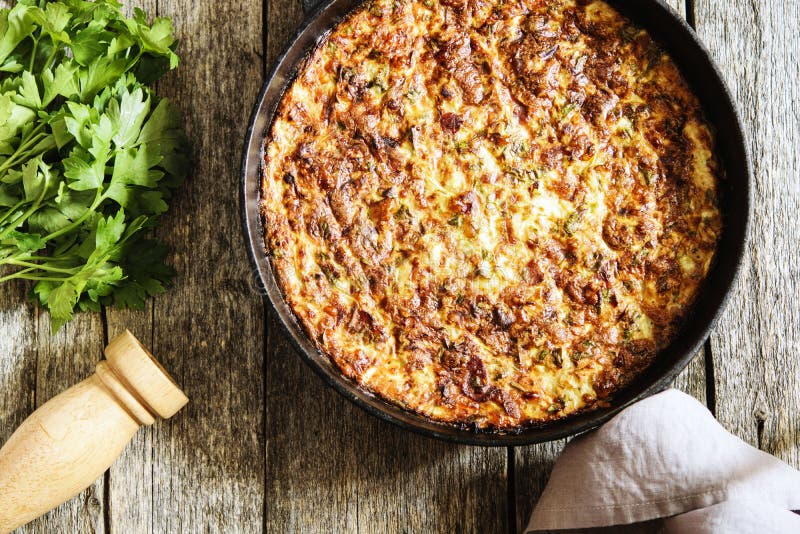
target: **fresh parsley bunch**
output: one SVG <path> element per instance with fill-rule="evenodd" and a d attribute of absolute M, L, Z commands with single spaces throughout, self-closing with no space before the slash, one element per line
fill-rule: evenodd
<path fill-rule="evenodd" d="M 0 9 L 0 283 L 17 278 L 37 281 L 32 290 L 39 302 L 50 310 L 53 332 L 71 318 L 75 308 L 98 311 L 102 305 L 142 308 L 146 297 L 161 293 L 174 272 L 164 262 L 166 247 L 145 237 L 168 207 L 169 194 L 184 178 L 188 164 L 188 150 L 177 110 L 166 100 L 157 98 L 147 86 L 178 64 L 171 20 L 159 17 L 150 25 L 141 9 L 127 19 L 115 0 L 62 0 L 57 2 L 21 0 L 11 9 Z"/>

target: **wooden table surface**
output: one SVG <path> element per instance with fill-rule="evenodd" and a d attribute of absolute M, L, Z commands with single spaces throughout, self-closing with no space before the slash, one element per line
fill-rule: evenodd
<path fill-rule="evenodd" d="M 78 497 L 25 527 L 24 532 L 331 532 L 521 532 L 563 442 L 505 449 L 456 446 L 407 433 L 369 416 L 328 389 L 295 355 L 267 302 L 258 293 L 240 229 L 238 192 L 241 145 L 251 107 L 267 70 L 303 18 L 300 0 L 146 0 L 133 2 L 151 13 L 173 18 L 179 35 L 182 65 L 157 88 L 184 109 L 187 129 L 194 144 L 195 170 L 158 233 L 174 248 L 173 262 L 180 275 L 171 291 L 149 303 L 145 312 L 106 310 L 101 314 L 83 314 L 51 337 L 48 315 L 26 300 L 26 284 L 5 284 L 0 291 L 0 444 L 40 404 L 92 372 L 106 340 L 126 327 L 142 339 L 175 375 L 192 400 L 176 418 L 142 430 L 115 466 Z M 722 320 L 701 352 L 677 381 L 677 386 L 705 402 L 725 427 L 748 442 L 796 466 L 800 465 L 800 364 L 797 356 L 800 322 L 800 248 L 797 243 L 800 190 L 800 0 L 670 0 L 671 4 L 687 17 L 722 68 L 745 122 L 756 175 L 754 221 L 746 266 Z"/>

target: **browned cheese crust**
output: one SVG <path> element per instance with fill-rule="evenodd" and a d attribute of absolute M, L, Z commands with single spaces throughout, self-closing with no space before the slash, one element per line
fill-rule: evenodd
<path fill-rule="evenodd" d="M 710 268 L 722 225 L 717 203 L 718 169 L 712 136 L 696 99 L 670 58 L 643 32 L 602 1 L 536 0 L 374 0 L 344 19 L 308 58 L 284 96 L 266 143 L 262 190 L 266 246 L 286 300 L 312 339 L 357 384 L 400 406 L 438 421 L 506 431 L 548 421 L 600 406 L 647 365 L 676 334 Z"/>

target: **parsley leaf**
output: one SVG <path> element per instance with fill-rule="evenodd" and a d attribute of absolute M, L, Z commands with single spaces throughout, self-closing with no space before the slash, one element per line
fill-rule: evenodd
<path fill-rule="evenodd" d="M 75 310 L 98 310 L 105 305 L 142 308 L 147 297 L 163 293 L 175 272 L 165 264 L 168 248 L 146 236 L 168 208 L 167 200 L 185 177 L 189 165 L 187 140 L 181 129 L 180 113 L 168 100 L 158 98 L 147 86 L 178 65 L 172 21 L 160 17 L 149 23 L 146 14 L 138 8 L 131 19 L 123 15 L 117 0 L 79 1 L 19 0 L 13 8 L 0 10 L 0 283 L 16 278 L 36 281 L 32 293 L 50 312 L 53 332 L 71 318 Z"/>

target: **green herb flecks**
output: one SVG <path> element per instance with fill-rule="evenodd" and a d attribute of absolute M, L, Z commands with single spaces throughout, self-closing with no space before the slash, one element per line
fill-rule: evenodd
<path fill-rule="evenodd" d="M 570 237 L 576 233 L 580 226 L 583 220 L 583 212 L 577 211 L 569 215 L 565 221 L 563 225 L 563 230 L 566 235 Z"/>

